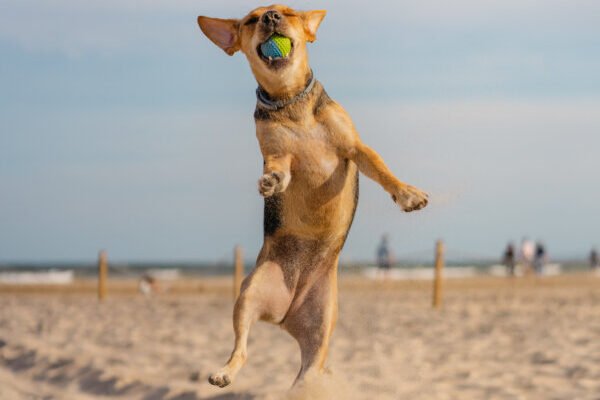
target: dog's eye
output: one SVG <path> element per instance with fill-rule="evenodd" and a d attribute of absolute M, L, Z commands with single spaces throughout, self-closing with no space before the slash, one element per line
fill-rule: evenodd
<path fill-rule="evenodd" d="M 295 17 L 296 15 L 292 13 L 283 13 L 284 16 L 289 17 Z"/>
<path fill-rule="evenodd" d="M 254 24 L 258 22 L 258 17 L 255 16 L 248 19 L 244 24 L 246 26 L 248 26 Z"/>

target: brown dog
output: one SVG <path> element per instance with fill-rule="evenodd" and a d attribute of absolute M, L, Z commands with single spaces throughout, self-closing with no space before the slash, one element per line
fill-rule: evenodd
<path fill-rule="evenodd" d="M 245 54 L 258 84 L 255 117 L 256 133 L 264 160 L 263 174 L 258 183 L 259 192 L 264 198 L 264 242 L 254 270 L 243 282 L 242 291 L 234 307 L 235 346 L 227 365 L 209 378 L 211 384 L 223 387 L 231 383 L 247 358 L 247 340 L 251 324 L 259 319 L 278 324 L 285 329 L 298 341 L 301 351 L 301 368 L 295 382 L 302 380 L 307 374 L 323 372 L 329 343 L 337 319 L 337 270 L 338 258 L 352 222 L 358 199 L 358 171 L 379 183 L 404 211 L 418 210 L 427 205 L 427 194 L 398 180 L 375 151 L 362 142 L 345 110 L 328 96 L 321 84 L 315 80 L 308 63 L 306 43 L 316 40 L 316 32 L 326 12 L 321 10 L 302 12 L 280 5 L 256 8 L 241 20 L 198 17 L 200 28 L 209 39 L 231 56 L 239 50 Z M 264 57 L 260 46 L 275 34 L 291 39 L 292 51 L 287 57 Z"/>

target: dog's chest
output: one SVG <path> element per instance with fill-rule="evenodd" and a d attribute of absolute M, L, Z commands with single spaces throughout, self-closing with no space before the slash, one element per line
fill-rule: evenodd
<path fill-rule="evenodd" d="M 316 187 L 335 177 L 340 169 L 340 159 L 334 147 L 331 143 L 328 131 L 320 124 L 316 123 L 306 126 L 300 126 L 288 128 L 283 128 L 279 134 L 283 136 L 281 138 L 285 144 L 286 149 L 292 156 L 292 164 L 291 166 L 293 179 L 299 179 L 310 186 Z"/>

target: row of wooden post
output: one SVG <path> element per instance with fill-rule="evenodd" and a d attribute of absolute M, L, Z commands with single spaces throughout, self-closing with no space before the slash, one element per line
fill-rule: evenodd
<path fill-rule="evenodd" d="M 98 257 L 98 282 L 97 291 L 99 300 L 102 301 L 106 298 L 107 292 L 107 283 L 108 271 L 107 252 L 104 250 L 100 250 Z M 234 282 L 233 287 L 234 289 L 233 296 L 235 300 L 239 295 L 244 273 L 243 252 L 241 246 L 236 246 L 234 250 Z"/>
<path fill-rule="evenodd" d="M 442 304 L 443 286 L 444 250 L 444 245 L 442 241 L 438 240 L 435 247 L 435 266 L 433 284 L 433 295 L 432 306 L 437 309 L 441 308 Z M 233 294 L 234 301 L 239 297 L 244 272 L 243 252 L 241 246 L 237 245 L 234 250 Z M 108 269 L 107 254 L 105 250 L 99 251 L 98 262 L 98 298 L 101 302 L 106 298 L 107 290 L 107 281 Z"/>
<path fill-rule="evenodd" d="M 433 308 L 438 309 L 442 308 L 443 298 L 443 271 L 445 263 L 444 254 L 445 248 L 442 240 L 437 240 L 435 247 L 435 259 L 434 270 L 433 289 L 432 304 Z M 240 292 L 241 283 L 243 279 L 244 272 L 243 255 L 242 250 L 240 246 L 236 246 L 234 252 L 234 268 L 233 297 L 236 301 Z"/>
<path fill-rule="evenodd" d="M 100 250 L 98 257 L 98 282 L 97 291 L 99 300 L 102 301 L 106 298 L 107 292 L 107 283 L 108 271 L 107 252 L 104 250 Z M 234 282 L 233 287 L 234 289 L 233 296 L 235 300 L 239 295 L 244 273 L 243 252 L 241 246 L 236 246 L 234 250 Z"/>

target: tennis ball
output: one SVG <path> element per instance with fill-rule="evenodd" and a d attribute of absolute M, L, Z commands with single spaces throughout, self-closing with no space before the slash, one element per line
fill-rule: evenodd
<path fill-rule="evenodd" d="M 262 44 L 260 48 L 263 56 L 268 57 L 276 58 L 287 57 L 291 51 L 291 41 L 289 38 L 282 36 L 278 34 L 275 34 Z"/>

